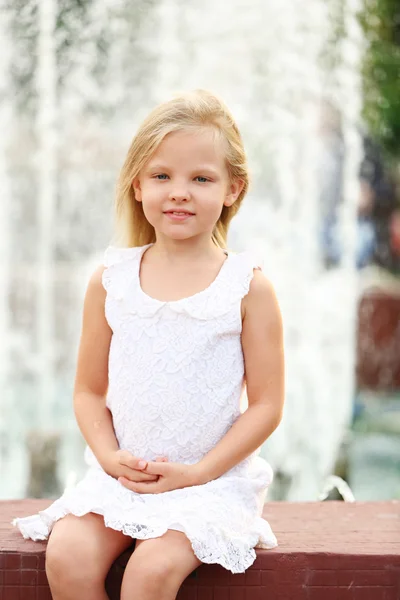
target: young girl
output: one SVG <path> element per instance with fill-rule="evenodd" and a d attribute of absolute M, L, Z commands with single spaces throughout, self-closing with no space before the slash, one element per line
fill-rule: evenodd
<path fill-rule="evenodd" d="M 144 121 L 132 143 L 120 176 L 116 204 L 117 222 L 125 247 L 108 247 L 103 264 L 92 275 L 86 293 L 74 395 L 75 416 L 88 445 L 86 458 L 90 466 L 84 479 L 38 515 L 15 520 L 24 537 L 39 541 L 48 538 L 46 570 L 54 600 L 107 600 L 103 582 L 114 560 L 136 540 L 135 549 L 124 572 L 121 600 L 174 600 L 182 582 L 200 563 L 217 563 L 234 573 L 244 572 L 255 560 L 254 547 L 273 548 L 278 542 L 261 513 L 273 471 L 256 452 L 281 421 L 284 390 L 282 324 L 276 297 L 259 264 L 248 251 L 234 254 L 225 250 L 228 225 L 239 208 L 248 188 L 248 174 L 240 132 L 226 107 L 213 94 L 199 90 L 159 105 Z M 247 386 L 248 408 L 243 413 L 239 408 L 245 381 Z"/>

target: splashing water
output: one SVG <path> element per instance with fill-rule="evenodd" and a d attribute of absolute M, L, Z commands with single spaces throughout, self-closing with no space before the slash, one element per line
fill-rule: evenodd
<path fill-rule="evenodd" d="M 356 17 L 359 8 L 357 0 L 347 2 L 343 13 L 345 34 L 335 47 L 340 59 L 330 71 L 322 59 L 334 27 L 332 11 L 341 1 L 309 0 L 307 14 L 300 0 L 202 1 L 165 0 L 139 3 L 91 1 L 77 15 L 64 10 L 53 0 L 41 1 L 39 14 L 30 13 L 26 2 L 23 17 L 32 24 L 35 60 L 32 64 L 32 78 L 21 89 L 27 95 L 21 109 L 7 100 L 1 104 L 2 140 L 2 180 L 5 202 L 1 202 L 2 286 L 0 293 L 0 332 L 2 336 L 0 419 L 0 497 L 21 497 L 25 493 L 29 462 L 25 439 L 32 428 L 45 436 L 60 430 L 59 475 L 64 484 L 82 473 L 82 447 L 72 411 L 72 390 L 83 293 L 90 267 L 100 260 L 97 253 L 108 244 L 114 183 L 132 134 L 149 108 L 175 91 L 205 86 L 221 95 L 233 112 L 242 131 L 252 172 L 253 186 L 230 233 L 230 248 L 256 250 L 264 262 L 264 270 L 275 286 L 284 316 L 287 369 L 287 396 L 284 420 L 262 450 L 274 468 L 288 483 L 285 491 L 272 488 L 272 495 L 293 500 L 316 499 L 333 466 L 352 408 L 356 287 L 354 263 L 355 211 L 360 143 L 356 129 L 360 110 L 359 70 L 363 44 Z M 340 267 L 327 271 L 322 264 L 319 240 L 321 204 L 318 173 L 326 168 L 327 140 L 320 132 L 325 102 L 338 106 L 345 150 L 344 173 L 344 200 L 341 217 L 345 252 Z M 0 88 L 8 89 L 12 64 L 17 64 L 22 40 L 15 31 L 2 58 Z M 11 7 L 2 23 L 11 38 L 15 16 Z M 55 29 L 57 13 L 64 28 Z"/>

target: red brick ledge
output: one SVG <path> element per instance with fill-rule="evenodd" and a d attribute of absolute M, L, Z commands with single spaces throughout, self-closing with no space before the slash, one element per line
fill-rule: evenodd
<path fill-rule="evenodd" d="M 278 538 L 279 547 L 272 550 L 257 550 L 256 562 L 243 574 L 233 575 L 217 565 L 203 565 L 184 583 L 177 600 L 400 600 L 400 500 L 386 502 L 354 503 L 334 502 L 312 503 L 268 503 L 265 508 L 265 514 Z M 25 541 L 10 524 L 13 517 L 31 514 L 47 506 L 50 501 L 36 500 L 0 501 L 0 600 L 51 600 L 44 569 L 45 542 Z M 110 599 L 119 599 L 118 589 L 128 554 L 120 556 L 112 568 L 108 579 Z"/>

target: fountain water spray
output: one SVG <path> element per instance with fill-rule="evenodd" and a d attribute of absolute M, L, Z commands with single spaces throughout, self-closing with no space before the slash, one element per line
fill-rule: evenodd
<path fill-rule="evenodd" d="M 226 100 L 238 122 L 248 152 L 253 184 L 237 219 L 233 220 L 228 246 L 235 249 L 254 249 L 264 261 L 264 271 L 276 288 L 284 317 L 287 370 L 287 396 L 284 420 L 262 450 L 277 473 L 276 482 L 285 481 L 285 489 L 271 488 L 273 495 L 293 500 L 315 499 L 332 469 L 352 410 L 354 363 L 354 337 L 357 294 L 354 263 L 355 209 L 360 142 L 357 127 L 361 103 L 360 70 L 363 42 L 357 21 L 358 1 L 308 0 L 307 13 L 301 0 L 233 0 L 229 3 L 207 0 L 200 4 L 194 0 L 162 0 L 146 5 L 146 17 L 141 13 L 140 28 L 134 31 L 148 70 L 141 68 L 141 80 L 134 78 L 135 57 L 126 34 L 137 23 L 124 20 L 130 12 L 130 3 L 93 0 L 87 8 L 88 21 L 75 44 L 77 56 L 70 50 L 71 70 L 65 74 L 62 93 L 57 97 L 58 69 L 55 0 L 39 2 L 38 64 L 35 74 L 38 96 L 36 165 L 38 177 L 37 263 L 30 266 L 37 271 L 37 353 L 30 362 L 38 361 L 38 415 L 34 426 L 46 431 L 65 424 L 62 443 L 63 473 L 82 471 L 75 451 L 78 430 L 72 436 L 72 402 L 59 397 L 60 380 L 66 397 L 70 393 L 64 381 L 74 381 L 72 362 L 78 340 L 57 334 L 67 322 L 79 331 L 82 305 L 82 291 L 72 293 L 62 315 L 56 315 L 55 278 L 63 273 L 78 288 L 77 270 L 108 242 L 111 226 L 108 217 L 118 170 L 136 124 L 150 107 L 174 91 L 203 87 L 213 90 Z M 323 142 L 318 128 L 319 116 L 327 96 L 341 114 L 345 152 L 344 175 L 345 196 L 341 214 L 344 245 L 343 261 L 338 268 L 325 271 L 319 245 L 320 211 L 317 175 Z M 331 87 L 327 86 L 327 73 L 320 59 L 332 31 L 331 5 L 343 6 L 344 34 L 339 46 L 340 61 L 331 74 Z M 63 250 L 77 261 L 56 265 L 54 232 L 62 211 L 62 225 L 56 233 L 66 239 Z M 97 51 L 104 33 L 114 32 L 101 65 Z M 18 494 L 7 478 L 0 494 L 23 495 L 24 483 L 20 472 Z M 66 358 L 62 373 L 54 361 L 59 352 Z M 3 310 L 0 328 L 8 330 L 7 312 Z M 1 238 L 7 254 L 15 241 Z M 11 359 L 11 343 L 1 367 Z M 2 112 L 6 132 L 9 113 Z M 2 382 L 2 393 L 12 382 Z M 16 414 L 8 414 L 9 421 L 15 422 Z M 22 435 L 15 431 L 15 444 Z M 10 216 L 5 214 L 5 230 Z M 25 434 L 31 424 L 27 418 Z"/>

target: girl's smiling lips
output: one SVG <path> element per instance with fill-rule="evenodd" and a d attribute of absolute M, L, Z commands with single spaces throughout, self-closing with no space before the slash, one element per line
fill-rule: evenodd
<path fill-rule="evenodd" d="M 183 209 L 184 210 L 173 210 L 165 211 L 164 214 L 171 219 L 175 221 L 182 221 L 186 220 L 192 216 L 194 216 L 194 213 L 188 211 Z"/>

